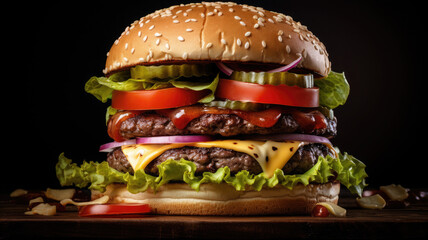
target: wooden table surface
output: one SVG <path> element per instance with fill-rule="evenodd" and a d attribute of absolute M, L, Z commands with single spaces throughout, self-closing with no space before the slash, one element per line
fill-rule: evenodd
<path fill-rule="evenodd" d="M 211 239 L 292 239 L 296 238 L 325 239 L 404 239 L 428 239 L 428 203 L 415 203 L 403 209 L 391 209 L 373 210 L 361 209 L 356 206 L 354 197 L 342 196 L 339 205 L 347 209 L 347 216 L 343 218 L 332 217 L 320 218 L 305 216 L 257 216 L 237 217 L 171 216 L 146 215 L 142 217 L 98 218 L 79 217 L 73 206 L 65 212 L 61 212 L 54 216 L 32 216 L 24 215 L 27 205 L 11 203 L 6 195 L 0 195 L 0 239 L 8 239 L 24 237 L 31 237 L 59 239 L 80 239 L 99 238 L 106 239 L 129 238 L 156 239 L 164 238 Z"/>

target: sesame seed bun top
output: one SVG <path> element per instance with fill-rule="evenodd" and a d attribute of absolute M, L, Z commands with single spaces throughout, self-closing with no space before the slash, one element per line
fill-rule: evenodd
<path fill-rule="evenodd" d="M 205 2 L 201 3 L 173 6 L 160 10 L 141 18 L 128 26 L 118 39 L 114 43 L 107 55 L 106 67 L 103 71 L 106 75 L 137 65 L 162 64 L 173 62 L 178 63 L 185 61 L 210 61 L 264 63 L 287 65 L 302 55 L 302 60 L 297 67 L 306 69 L 325 76 L 330 72 L 331 64 L 328 59 L 328 54 L 323 43 L 304 26 L 283 14 L 265 10 L 259 7 L 219 2 L 214 3 Z"/>

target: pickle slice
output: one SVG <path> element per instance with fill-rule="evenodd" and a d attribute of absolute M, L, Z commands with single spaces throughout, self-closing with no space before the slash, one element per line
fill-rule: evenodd
<path fill-rule="evenodd" d="M 212 101 L 204 105 L 207 106 L 223 108 L 235 110 L 252 111 L 258 111 L 266 109 L 269 105 L 264 104 L 248 102 L 235 101 L 229 100 L 226 100 L 222 101 Z"/>
<path fill-rule="evenodd" d="M 231 74 L 231 79 L 239 81 L 247 82 L 251 83 L 264 84 L 277 85 L 284 84 L 290 86 L 296 86 L 304 88 L 310 88 L 314 87 L 314 79 L 312 74 L 299 74 L 287 72 L 277 72 L 273 73 L 263 72 L 250 72 L 236 71 Z"/>
<path fill-rule="evenodd" d="M 148 66 L 138 65 L 130 69 L 131 78 L 138 79 L 169 79 L 181 77 L 192 77 L 196 76 L 197 77 L 210 75 L 214 73 L 214 65 L 210 64 L 184 64 L 180 65 L 170 65 Z"/>
<path fill-rule="evenodd" d="M 326 118 L 333 120 L 334 118 L 334 113 L 332 109 L 322 106 L 319 106 L 318 109 Z"/>

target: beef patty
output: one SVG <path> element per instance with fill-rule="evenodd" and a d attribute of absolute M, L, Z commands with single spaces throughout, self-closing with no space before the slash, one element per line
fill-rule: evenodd
<path fill-rule="evenodd" d="M 326 127 L 313 129 L 309 131 L 301 127 L 291 114 L 282 114 L 280 118 L 274 126 L 267 128 L 257 126 L 233 114 L 205 114 L 193 120 L 183 129 L 178 129 L 169 118 L 155 113 L 144 113 L 126 120 L 120 125 L 120 135 L 126 139 L 131 139 L 137 137 L 163 136 L 182 135 L 210 135 L 233 136 L 241 134 L 261 134 L 284 133 L 301 133 L 331 137 L 336 136 L 337 121 L 336 118 L 330 119 L 326 117 Z"/>
<path fill-rule="evenodd" d="M 258 162 L 251 156 L 247 154 L 227 149 L 219 148 L 215 147 L 211 148 L 183 147 L 181 148 L 167 150 L 155 159 L 144 169 L 146 173 L 153 175 L 158 175 L 157 165 L 169 159 L 179 160 L 184 159 L 194 162 L 196 166 L 196 174 L 200 175 L 204 172 L 215 172 L 218 168 L 229 167 L 232 175 L 242 170 L 246 170 L 253 174 L 261 173 L 262 169 Z M 317 143 L 312 143 L 301 146 L 283 168 L 284 174 L 301 174 L 312 168 L 317 161 L 319 156 L 333 155 L 330 149 L 325 145 Z M 132 168 L 122 151 L 120 146 L 108 154 L 107 161 L 111 167 L 119 171 L 134 173 Z"/>

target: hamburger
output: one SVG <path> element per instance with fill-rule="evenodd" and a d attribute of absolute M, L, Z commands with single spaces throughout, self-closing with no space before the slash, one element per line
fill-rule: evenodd
<path fill-rule="evenodd" d="M 309 213 L 317 202 L 337 203 L 341 184 L 359 196 L 366 185 L 365 165 L 350 154 L 339 151 L 330 141 L 337 133 L 337 122 L 333 109 L 345 103 L 349 92 L 349 85 L 343 73 L 333 73 L 325 46 L 307 27 L 288 16 L 261 8 L 227 2 L 204 2 L 169 7 L 147 15 L 129 25 L 113 44 L 108 53 L 103 77 L 93 77 L 85 84 L 85 90 L 107 105 L 107 133 L 114 141 L 101 145 L 100 151 L 107 152 L 105 162 L 85 161 L 79 165 L 61 154 L 55 171 L 62 186 L 87 187 L 92 190 L 92 199 L 109 196 L 109 203 L 140 203 L 149 204 L 154 213 L 181 215 L 239 215 L 302 214 Z"/>

